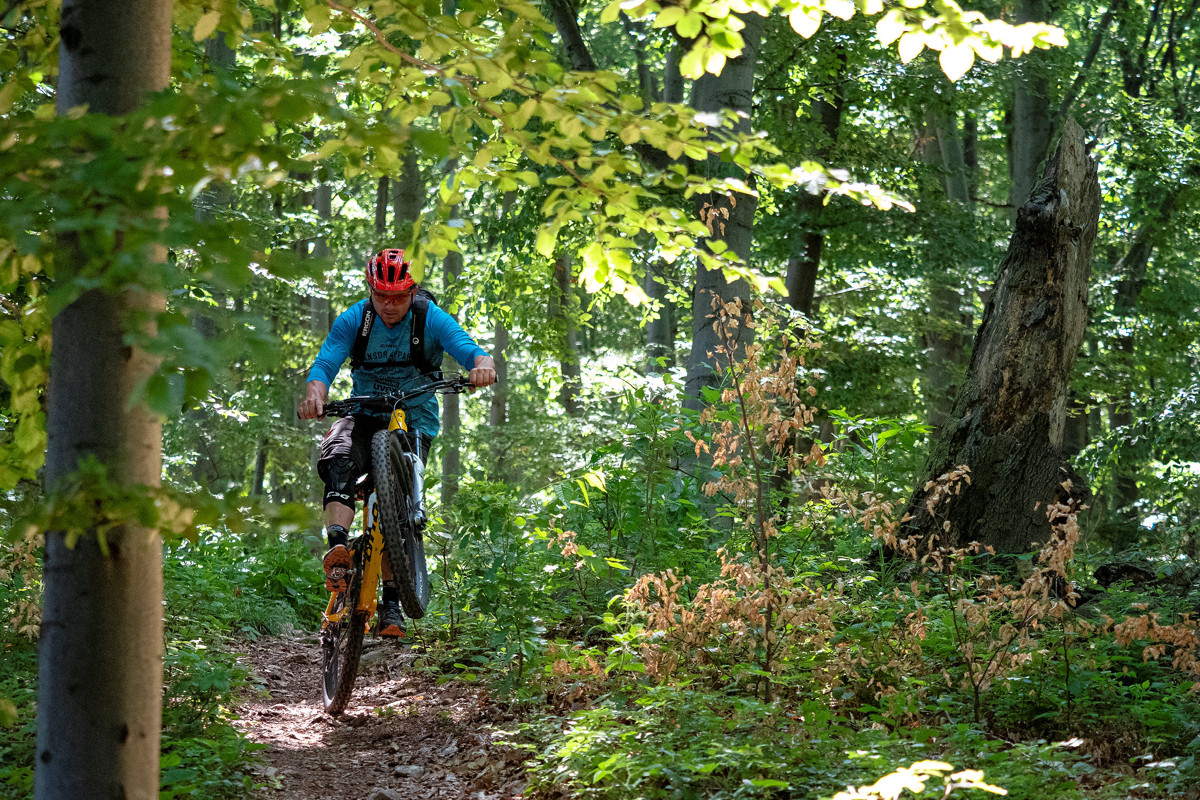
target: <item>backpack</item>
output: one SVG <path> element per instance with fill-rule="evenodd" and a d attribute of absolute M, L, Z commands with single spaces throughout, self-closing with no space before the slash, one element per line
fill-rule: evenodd
<path fill-rule="evenodd" d="M 372 303 L 368 300 L 363 309 L 363 318 L 351 351 L 350 362 L 352 371 L 362 368 L 377 368 L 389 366 L 414 366 L 421 375 L 428 375 L 435 380 L 441 380 L 440 366 L 430 362 L 424 348 L 425 324 L 430 304 L 437 304 L 436 296 L 431 292 L 423 288 L 419 288 L 413 298 L 410 337 L 410 360 L 395 361 L 365 362 L 365 357 L 368 339 L 376 317 Z"/>

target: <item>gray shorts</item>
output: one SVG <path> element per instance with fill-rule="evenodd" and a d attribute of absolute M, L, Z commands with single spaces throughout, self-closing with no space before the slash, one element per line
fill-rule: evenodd
<path fill-rule="evenodd" d="M 364 415 L 338 418 L 333 424 L 321 442 L 318 473 L 324 482 L 329 483 L 329 466 L 333 459 L 342 456 L 348 456 L 354 465 L 355 477 L 368 472 L 371 458 L 370 453 L 371 439 L 376 432 L 387 427 L 387 420 L 379 417 Z M 408 432 L 410 447 L 415 443 L 422 465 L 426 464 L 431 446 L 430 438 L 418 432 Z"/>

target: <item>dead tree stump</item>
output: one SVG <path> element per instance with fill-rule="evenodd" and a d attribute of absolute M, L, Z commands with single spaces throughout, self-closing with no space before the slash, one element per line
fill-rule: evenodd
<path fill-rule="evenodd" d="M 1064 460 L 1061 453 L 1072 370 L 1086 327 L 1088 280 L 1099 215 L 1100 195 L 1096 163 L 1086 152 L 1083 130 L 1068 118 L 1058 144 L 1028 202 L 1019 209 L 1013 236 L 975 339 L 966 378 L 958 392 L 951 414 L 934 438 L 923 476 L 908 505 L 904 536 L 920 535 L 926 546 L 964 546 L 974 541 L 1007 553 L 1027 552 L 1048 538 L 1050 530 L 1044 505 L 1064 497 L 1063 481 L 1072 480 L 1071 494 L 1078 498 L 1087 494 L 1086 485 Z M 928 509 L 929 482 L 963 464 L 970 468 L 971 482 Z"/>

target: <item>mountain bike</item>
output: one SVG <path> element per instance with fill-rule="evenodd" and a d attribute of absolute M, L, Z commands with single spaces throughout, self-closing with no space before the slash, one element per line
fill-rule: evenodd
<path fill-rule="evenodd" d="M 357 674 L 364 637 L 377 610 L 377 586 L 381 573 L 383 549 L 389 553 L 403 612 L 412 620 L 424 617 L 429 599 L 429 581 L 422 534 L 425 525 L 422 468 L 408 433 L 406 402 L 428 393 L 461 393 L 473 386 L 466 378 L 436 381 L 415 391 L 369 396 L 356 396 L 324 405 L 325 416 L 345 416 L 368 413 L 389 415 L 388 427 L 372 435 L 370 472 L 358 480 L 357 491 L 365 501 L 362 534 L 349 543 L 353 561 L 345 574 L 347 590 L 331 593 L 320 630 L 323 665 L 324 710 L 332 716 L 340 714 L 348 703 Z"/>

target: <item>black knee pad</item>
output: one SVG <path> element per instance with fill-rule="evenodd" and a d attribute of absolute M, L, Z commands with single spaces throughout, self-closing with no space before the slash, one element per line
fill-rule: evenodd
<path fill-rule="evenodd" d="M 333 502 L 338 502 L 355 508 L 355 492 L 354 483 L 356 476 L 356 469 L 352 459 L 348 456 L 340 455 L 318 462 L 318 474 L 325 481 L 324 507 Z"/>

